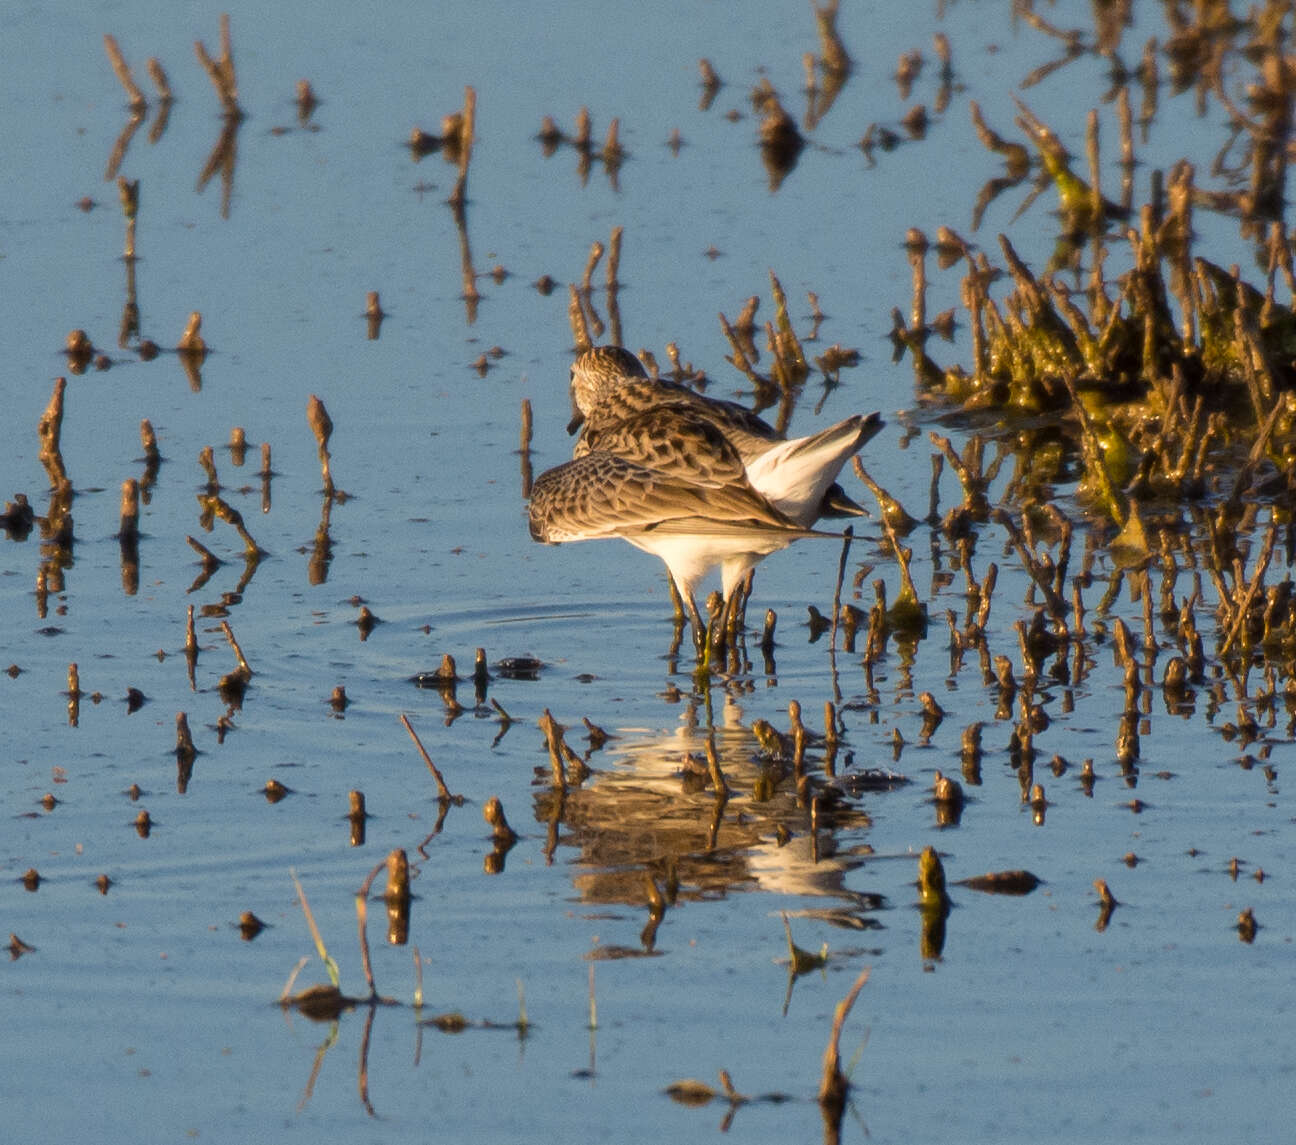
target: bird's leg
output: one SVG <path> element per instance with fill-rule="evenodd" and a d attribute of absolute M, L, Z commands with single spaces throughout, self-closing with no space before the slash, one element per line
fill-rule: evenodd
<path fill-rule="evenodd" d="M 728 668 L 731 674 L 738 674 L 741 670 L 742 657 L 741 640 L 741 628 L 736 624 L 741 605 L 741 586 L 737 586 L 724 604 L 718 628 L 722 635 L 719 644 L 719 650 L 728 656 Z"/>
<path fill-rule="evenodd" d="M 699 671 L 705 670 L 708 665 L 707 652 L 707 628 L 703 623 L 691 591 L 682 591 L 671 572 L 667 569 L 667 575 L 674 611 L 674 635 L 672 645 L 672 654 L 677 652 L 684 624 L 687 619 L 690 624 Z"/>
<path fill-rule="evenodd" d="M 707 629 L 703 622 L 691 592 L 687 594 L 680 593 L 682 603 L 686 606 L 691 623 L 692 631 L 696 653 L 700 663 L 705 663 L 707 648 Z"/>
<path fill-rule="evenodd" d="M 685 620 L 681 617 L 673 622 L 671 639 L 666 658 L 671 665 L 670 671 L 675 671 L 675 662 L 678 658 L 683 636 Z"/>
<path fill-rule="evenodd" d="M 688 622 L 682 608 L 673 619 L 672 635 L 670 649 L 670 655 L 672 658 L 678 655 L 679 648 L 681 643 L 685 624 Z"/>
<path fill-rule="evenodd" d="M 726 636 L 731 646 L 736 645 L 739 634 L 745 629 L 745 609 L 750 592 L 753 573 L 750 569 L 743 579 L 735 585 L 726 603 L 724 618 Z"/>
<path fill-rule="evenodd" d="M 750 568 L 741 582 L 741 590 L 740 601 L 735 624 L 736 629 L 745 630 L 745 622 L 746 608 L 752 592 L 755 568 Z"/>
<path fill-rule="evenodd" d="M 682 627 L 686 617 L 682 594 L 672 574 L 667 570 L 667 576 L 674 613 L 674 617 L 677 627 Z M 690 599 L 690 605 L 692 612 L 696 615 L 696 608 Z"/>
<path fill-rule="evenodd" d="M 706 654 L 708 664 L 717 661 L 723 664 L 727 645 L 727 633 L 725 620 L 727 613 L 727 604 L 719 592 L 713 592 L 708 599 L 707 604 L 709 616 L 706 639 Z"/>

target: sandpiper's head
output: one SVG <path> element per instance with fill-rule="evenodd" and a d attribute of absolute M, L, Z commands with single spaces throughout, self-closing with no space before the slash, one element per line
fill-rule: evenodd
<path fill-rule="evenodd" d="M 581 353 L 571 367 L 570 380 L 573 417 L 567 428 L 569 434 L 574 434 L 580 426 L 589 410 L 605 392 L 627 378 L 642 379 L 648 376 L 640 360 L 622 346 L 604 345 L 589 349 Z"/>

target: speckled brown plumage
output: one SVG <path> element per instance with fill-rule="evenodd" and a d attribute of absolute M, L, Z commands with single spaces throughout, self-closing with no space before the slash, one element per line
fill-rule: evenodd
<path fill-rule="evenodd" d="M 619 346 L 600 346 L 582 353 L 571 368 L 571 391 L 574 416 L 567 429 L 572 434 L 584 424 L 587 434 L 591 428 L 608 426 L 654 409 L 673 408 L 683 415 L 711 425 L 726 437 L 744 460 L 748 461 L 782 439 L 783 435 L 754 413 L 735 402 L 708 397 L 676 382 L 648 378 L 637 358 Z"/>
<path fill-rule="evenodd" d="M 552 543 L 635 535 L 652 531 L 677 532 L 682 528 L 700 534 L 731 535 L 735 529 L 772 530 L 785 535 L 788 542 L 808 533 L 752 489 L 741 475 L 736 483 L 701 483 L 602 451 L 595 451 L 544 472 L 533 485 L 529 511 L 530 532 L 534 540 Z"/>

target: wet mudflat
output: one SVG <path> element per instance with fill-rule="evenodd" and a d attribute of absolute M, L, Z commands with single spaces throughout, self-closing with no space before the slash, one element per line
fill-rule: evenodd
<path fill-rule="evenodd" d="M 1095 27 L 1088 5 L 1025 19 L 965 4 L 904 15 L 846 8 L 836 20 L 848 73 L 808 7 L 772 5 L 737 24 L 719 8 L 554 17 L 509 8 L 296 18 L 230 8 L 238 120 L 194 54 L 199 39 L 220 78 L 219 13 L 114 13 L 107 24 L 46 7 L 5 30 L 6 142 L 0 269 L 6 280 L 0 494 L 43 519 L 0 540 L 4 756 L 0 929 L 14 937 L 2 984 L 9 1031 L 4 1104 L 23 1140 L 150 1139 L 474 1140 L 699 1138 L 727 1127 L 747 1140 L 1058 1140 L 1272 1138 L 1291 1083 L 1292 825 L 1280 782 L 1292 739 L 1284 358 L 1265 341 L 1291 315 L 1267 162 L 1231 131 L 1212 79 L 1239 106 L 1247 83 L 1272 80 L 1244 31 L 1163 21 Z M 657 561 L 618 542 L 542 548 L 527 537 L 519 411 L 530 401 L 534 472 L 570 457 L 571 284 L 590 335 L 705 371 L 707 393 L 755 401 L 798 433 L 876 408 L 890 424 L 863 454 L 868 474 L 914 518 L 857 521 L 836 632 L 811 627 L 809 607 L 831 618 L 842 545 L 805 540 L 760 565 L 737 657 L 699 679 Z M 984 252 L 989 293 L 1028 292 L 997 236 L 1040 278 L 1051 264 L 1087 315 L 1097 229 L 1113 300 L 1162 171 L 1166 219 L 1191 213 L 1192 253 L 1276 298 L 1226 315 L 1253 353 L 1234 362 L 1238 396 L 1192 409 L 1197 371 L 1152 393 L 1201 467 L 1173 473 L 1171 448 L 1077 367 L 1041 303 L 1009 356 L 965 276 Z M 756 295 L 751 374 L 774 378 L 764 322 L 777 322 L 773 270 L 810 372 L 790 390 L 746 377 L 725 331 Z M 1085 217 L 1058 172 L 1017 218 L 1058 137 L 1084 180 L 1087 112 L 1098 109 L 1103 194 L 1129 213 Z M 1214 333 L 1221 284 L 1199 265 L 1190 291 L 1162 227 L 1169 330 Z M 871 966 L 840 1036 L 850 1096 L 838 1126 L 816 1102 L 835 1007 Z M 411 865 L 408 901 L 377 874 L 365 913 L 377 1004 L 371 1004 L 357 931 L 356 891 L 399 848 Z M 302 991 L 329 982 L 292 877 L 295 872 L 351 1007 L 310 1007 Z M 136 125 L 102 38 L 111 33 L 149 106 Z M 548 710 L 588 775 L 562 754 L 562 792 L 542 727 Z M 400 718 L 403 713 L 460 803 L 442 801 Z M 327 479 L 307 404 L 315 394 L 332 420 Z M 1080 378 L 1096 425 L 1085 428 L 1058 377 Z M 942 859 L 946 895 L 918 883 L 925 847 Z M 1122 89 L 1138 165 L 1120 165 Z M 138 537 L 122 514 L 122 485 L 138 482 Z M 176 352 L 195 310 L 207 352 Z M 175 98 L 165 106 L 145 64 L 160 60 Z M 422 687 L 450 653 L 458 684 Z M 779 617 L 769 656 L 759 647 L 766 608 Z M 483 819 L 493 796 L 518 840 Z M 463 110 L 474 120 L 468 161 L 457 146 Z M 155 430 L 160 463 L 148 463 L 141 420 Z M 1283 103 L 1246 103 L 1254 127 Z M 62 352 L 76 328 L 94 348 Z M 790 702 L 810 734 L 798 749 Z M 370 818 L 347 818 L 357 790 Z"/>

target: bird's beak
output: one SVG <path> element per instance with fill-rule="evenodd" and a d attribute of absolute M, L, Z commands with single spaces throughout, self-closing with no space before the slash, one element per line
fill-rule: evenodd
<path fill-rule="evenodd" d="M 574 364 L 570 370 L 570 378 L 569 382 L 572 413 L 572 418 L 566 427 L 568 435 L 574 435 L 584 422 L 585 416 L 577 401 L 575 378 L 576 369 Z"/>

